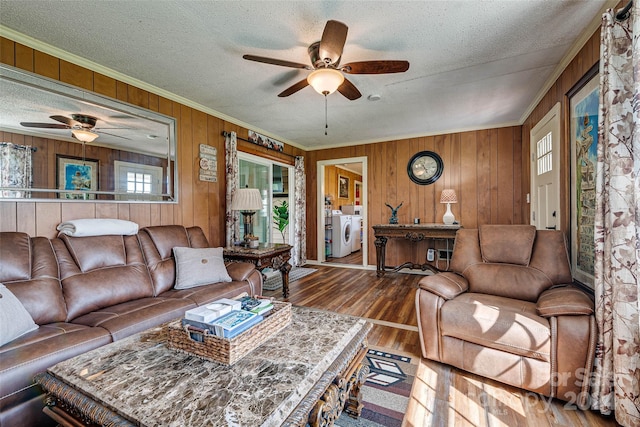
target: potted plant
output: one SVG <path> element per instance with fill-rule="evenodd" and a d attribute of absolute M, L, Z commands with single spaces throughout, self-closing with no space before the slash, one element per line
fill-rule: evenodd
<path fill-rule="evenodd" d="M 275 226 L 280 232 L 282 234 L 283 242 L 287 243 L 286 242 L 285 235 L 285 230 L 289 223 L 289 214 L 288 203 L 285 199 L 280 205 L 274 205 L 273 210 L 273 222 Z"/>

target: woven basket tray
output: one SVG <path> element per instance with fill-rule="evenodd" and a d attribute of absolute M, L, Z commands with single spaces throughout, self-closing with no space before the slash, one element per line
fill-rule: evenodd
<path fill-rule="evenodd" d="M 183 327 L 180 319 L 167 324 L 167 347 L 191 354 L 207 360 L 211 360 L 225 364 L 232 365 L 253 350 L 268 340 L 274 335 L 290 324 L 291 320 L 291 303 L 273 301 L 274 307 L 271 312 L 264 320 L 242 333 L 230 339 L 218 337 L 187 325 Z M 194 334 L 198 336 L 198 342 L 192 338 Z"/>

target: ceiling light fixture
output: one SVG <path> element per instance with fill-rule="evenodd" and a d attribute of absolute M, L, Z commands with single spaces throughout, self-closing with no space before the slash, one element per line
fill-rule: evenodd
<path fill-rule="evenodd" d="M 95 139 L 99 137 L 99 135 L 90 131 L 89 131 L 82 129 L 73 129 L 72 132 L 72 136 L 76 138 L 78 140 L 84 143 L 88 142 L 89 143 L 93 142 Z"/>
<path fill-rule="evenodd" d="M 339 71 L 332 68 L 321 68 L 314 71 L 307 77 L 307 81 L 318 93 L 326 96 L 336 91 L 340 85 L 344 82 L 344 75 Z"/>

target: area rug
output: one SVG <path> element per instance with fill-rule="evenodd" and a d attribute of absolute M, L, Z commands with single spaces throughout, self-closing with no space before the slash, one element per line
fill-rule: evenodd
<path fill-rule="evenodd" d="M 282 282 L 281 273 L 277 270 L 275 270 L 264 274 L 268 277 L 263 284 L 263 290 L 274 290 L 278 289 L 282 287 Z M 290 283 L 317 271 L 317 269 L 300 267 L 293 267 L 289 274 L 289 281 Z"/>
<path fill-rule="evenodd" d="M 365 360 L 369 365 L 370 373 L 362 390 L 364 407 L 360 419 L 354 419 L 345 413 L 340 416 L 335 425 L 341 427 L 400 427 L 406 411 L 410 396 L 412 386 L 418 366 L 418 360 L 414 358 L 392 353 L 388 349 L 372 347 L 369 350 Z"/>

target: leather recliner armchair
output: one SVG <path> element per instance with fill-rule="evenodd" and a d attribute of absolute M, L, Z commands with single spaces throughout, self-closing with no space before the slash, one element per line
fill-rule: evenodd
<path fill-rule="evenodd" d="M 573 285 L 565 236 L 561 231 L 536 229 L 528 225 L 485 225 L 475 229 L 462 229 L 457 232 L 450 270 L 421 279 L 416 295 L 416 307 L 422 356 L 492 379 L 550 397 L 555 397 L 585 407 L 588 397 L 590 376 L 595 348 L 596 326 L 594 316 L 594 303 L 589 295 Z"/>

